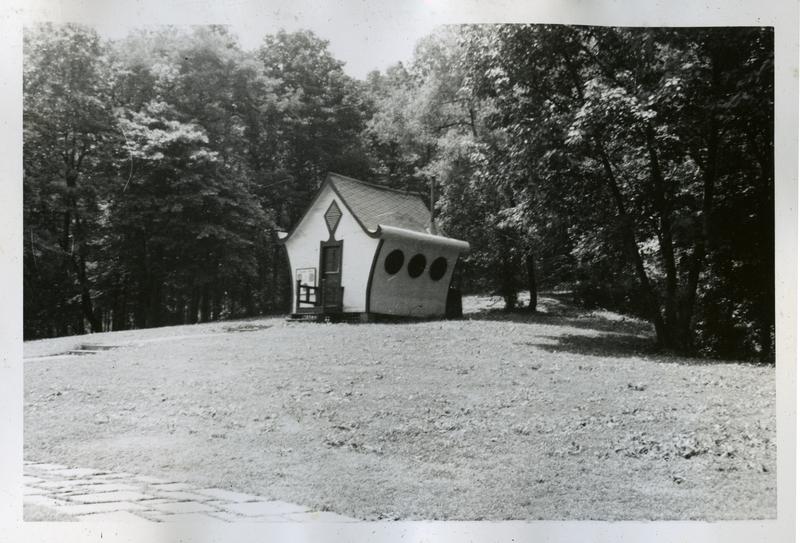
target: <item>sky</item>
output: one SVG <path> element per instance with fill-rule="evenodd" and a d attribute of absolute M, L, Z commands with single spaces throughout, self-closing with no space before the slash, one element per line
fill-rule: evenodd
<path fill-rule="evenodd" d="M 93 5 L 93 9 L 80 9 L 85 3 L 77 4 L 75 16 L 62 12 L 59 18 L 63 20 L 79 20 L 94 27 L 104 36 L 112 38 L 124 37 L 132 28 L 152 26 L 156 24 L 227 24 L 238 37 L 244 49 L 253 49 L 259 46 L 264 35 L 283 29 L 288 30 L 309 29 L 330 43 L 329 48 L 336 58 L 345 62 L 345 71 L 355 78 L 364 79 L 368 72 L 375 69 L 383 70 L 398 61 L 408 62 L 412 57 L 416 42 L 435 28 L 437 24 L 446 20 L 444 10 L 438 8 L 443 0 L 398 0 L 394 2 L 379 2 L 363 0 L 334 0 L 325 2 L 301 0 L 290 3 L 276 0 L 234 0 L 203 3 L 203 10 L 190 9 L 195 2 L 172 2 L 165 6 L 157 0 L 138 0 L 134 2 L 108 4 L 87 2 Z"/>
<path fill-rule="evenodd" d="M 288 30 L 309 29 L 329 42 L 332 55 L 346 63 L 345 72 L 361 80 L 373 69 L 383 70 L 398 61 L 408 62 L 412 57 L 416 42 L 440 24 L 463 23 L 536 22 L 646 26 L 662 24 L 668 20 L 675 25 L 697 25 L 701 19 L 716 21 L 728 18 L 733 24 L 751 24 L 760 20 L 757 13 L 765 6 L 761 0 L 737 0 L 740 10 L 722 9 L 713 3 L 733 0 L 585 0 L 10 0 L 24 6 L 17 11 L 27 21 L 79 22 L 93 26 L 103 35 L 113 38 L 122 37 L 133 28 L 159 25 L 226 24 L 236 33 L 245 49 L 257 48 L 265 34 L 273 33 L 282 28 Z"/>

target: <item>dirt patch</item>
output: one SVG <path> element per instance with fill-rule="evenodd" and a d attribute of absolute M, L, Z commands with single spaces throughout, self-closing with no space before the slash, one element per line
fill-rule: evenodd
<path fill-rule="evenodd" d="M 245 323 L 226 326 L 222 329 L 226 332 L 249 332 L 263 330 L 270 328 L 274 325 L 270 324 L 256 323 L 250 322 Z"/>

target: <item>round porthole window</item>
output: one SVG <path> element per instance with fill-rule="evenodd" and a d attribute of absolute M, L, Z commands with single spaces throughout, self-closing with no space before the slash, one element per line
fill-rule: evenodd
<path fill-rule="evenodd" d="M 424 255 L 420 254 L 416 254 L 415 256 L 411 258 L 408 264 L 408 272 L 410 277 L 415 278 L 420 276 L 423 272 L 425 268 L 426 264 L 426 259 Z"/>
<path fill-rule="evenodd" d="M 437 257 L 432 263 L 430 267 L 429 273 L 431 280 L 437 281 L 441 279 L 445 274 L 447 270 L 447 260 L 443 257 Z"/>
<path fill-rule="evenodd" d="M 385 271 L 389 274 L 392 275 L 396 274 L 402 267 L 404 263 L 404 254 L 401 250 L 397 249 L 389 253 L 386 258 L 384 264 Z"/>

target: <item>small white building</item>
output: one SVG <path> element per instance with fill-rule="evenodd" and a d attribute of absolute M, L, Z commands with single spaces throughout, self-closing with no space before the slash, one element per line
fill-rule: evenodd
<path fill-rule="evenodd" d="M 363 321 L 374 315 L 421 317 L 444 316 L 452 274 L 460 254 L 469 250 L 469 243 L 431 233 L 431 214 L 420 196 L 363 182 L 330 172 L 308 209 L 292 231 L 282 236 L 281 242 L 285 245 L 294 282 L 293 316 L 312 314 L 337 316 L 359 314 Z"/>

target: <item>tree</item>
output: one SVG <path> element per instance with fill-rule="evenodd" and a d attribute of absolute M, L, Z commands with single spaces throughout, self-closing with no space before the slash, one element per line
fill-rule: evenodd
<path fill-rule="evenodd" d="M 460 278 L 467 289 L 498 291 L 512 309 L 522 288 L 530 290 L 533 311 L 541 286 L 568 286 L 582 305 L 628 311 L 650 319 L 662 348 L 681 352 L 769 359 L 774 351 L 773 256 L 773 34 L 766 28 L 639 29 L 520 25 L 442 27 L 419 42 L 412 63 L 370 74 L 364 83 L 348 78 L 324 41 L 308 31 L 268 35 L 255 53 L 242 51 L 233 35 L 221 27 L 139 31 L 120 41 L 104 44 L 93 31 L 74 25 L 38 25 L 25 32 L 24 114 L 25 336 L 34 337 L 250 315 L 284 308 L 291 288 L 275 234 L 296 222 L 329 169 L 426 195 L 443 233 L 471 241 Z"/>
<path fill-rule="evenodd" d="M 26 322 L 26 335 L 52 334 L 51 321 L 60 333 L 82 331 L 84 318 L 92 332 L 101 330 L 101 321 L 95 306 L 95 286 L 98 252 L 96 233 L 109 183 L 108 152 L 116 139 L 110 96 L 111 81 L 109 64 L 103 45 L 95 32 L 81 26 L 42 24 L 27 29 L 23 39 L 25 60 L 23 90 L 24 141 L 23 146 L 26 241 L 25 300 L 29 318 Z M 59 316 L 54 319 L 48 318 L 46 314 L 52 311 Z"/>
<path fill-rule="evenodd" d="M 259 104 L 260 110 L 270 112 L 258 123 L 254 123 L 252 139 L 259 153 L 271 156 L 266 184 L 274 185 L 265 193 L 280 209 L 279 218 L 287 227 L 299 219 L 308 201 L 328 171 L 334 171 L 359 177 L 369 171 L 360 149 L 358 136 L 364 125 L 366 108 L 359 85 L 344 73 L 342 62 L 334 59 L 328 49 L 328 42 L 319 38 L 309 31 L 287 32 L 281 31 L 273 35 L 267 35 L 256 53 L 264 78 L 269 82 L 270 100 L 275 99 L 275 104 Z M 278 185 L 275 178 L 292 181 Z"/>
<path fill-rule="evenodd" d="M 555 203 L 560 195 L 573 210 L 571 223 L 577 261 L 596 269 L 598 250 L 624 254 L 627 270 L 618 267 L 611 276 L 636 278 L 636 289 L 625 297 L 642 300 L 639 310 L 653 322 L 660 345 L 668 349 L 692 352 L 699 337 L 694 331 L 700 315 L 695 305 L 699 282 L 718 277 L 705 273 L 710 246 L 719 247 L 710 228 L 718 221 L 721 155 L 731 153 L 729 180 L 737 179 L 740 191 L 756 184 L 771 194 L 770 176 L 756 176 L 745 161 L 733 158 L 734 143 L 755 127 L 759 144 L 750 143 L 750 147 L 768 148 L 770 120 L 761 110 L 771 111 L 771 36 L 762 29 L 676 31 L 507 25 L 490 32 L 474 31 L 469 42 L 475 93 L 493 98 L 499 111 L 489 125 L 512 132 L 503 162 L 515 164 L 539 201 Z M 738 343 L 739 347 L 769 353 L 770 322 L 764 311 L 761 345 Z M 772 229 L 767 203 L 761 203 L 760 233 Z M 508 175 L 514 194 L 524 194 L 527 187 Z M 573 198 L 558 181 L 571 178 Z M 748 150 L 741 144 L 734 146 L 737 157 L 747 156 Z M 714 326 L 717 338 L 731 334 L 725 327 Z M 724 198 L 725 207 L 736 200 L 736 189 Z M 746 217 L 743 206 L 735 206 L 734 216 Z M 726 112 L 743 103 L 748 104 L 729 117 Z M 740 282 L 734 280 L 726 288 L 736 288 Z M 752 46 L 741 49 L 742 40 Z"/>
<path fill-rule="evenodd" d="M 219 318 L 224 314 L 253 315 L 264 302 L 252 296 L 259 279 L 260 260 L 270 257 L 264 254 L 267 236 L 274 227 L 269 211 L 260 207 L 254 195 L 255 185 L 246 150 L 245 117 L 234 98 L 249 84 L 253 74 L 232 37 L 222 27 L 200 28 L 189 35 L 175 34 L 167 50 L 151 49 L 152 36 L 135 36 L 123 50 L 136 52 L 120 55 L 128 67 L 123 73 L 135 77 L 131 82 L 122 77 L 118 86 L 136 96 L 156 97 L 147 102 L 134 102 L 138 108 L 121 107 L 118 111 L 119 130 L 124 133 L 128 179 L 113 201 L 111 225 L 114 243 L 122 257 L 121 268 L 130 280 L 124 298 L 135 297 L 135 319 L 138 327 Z"/>

